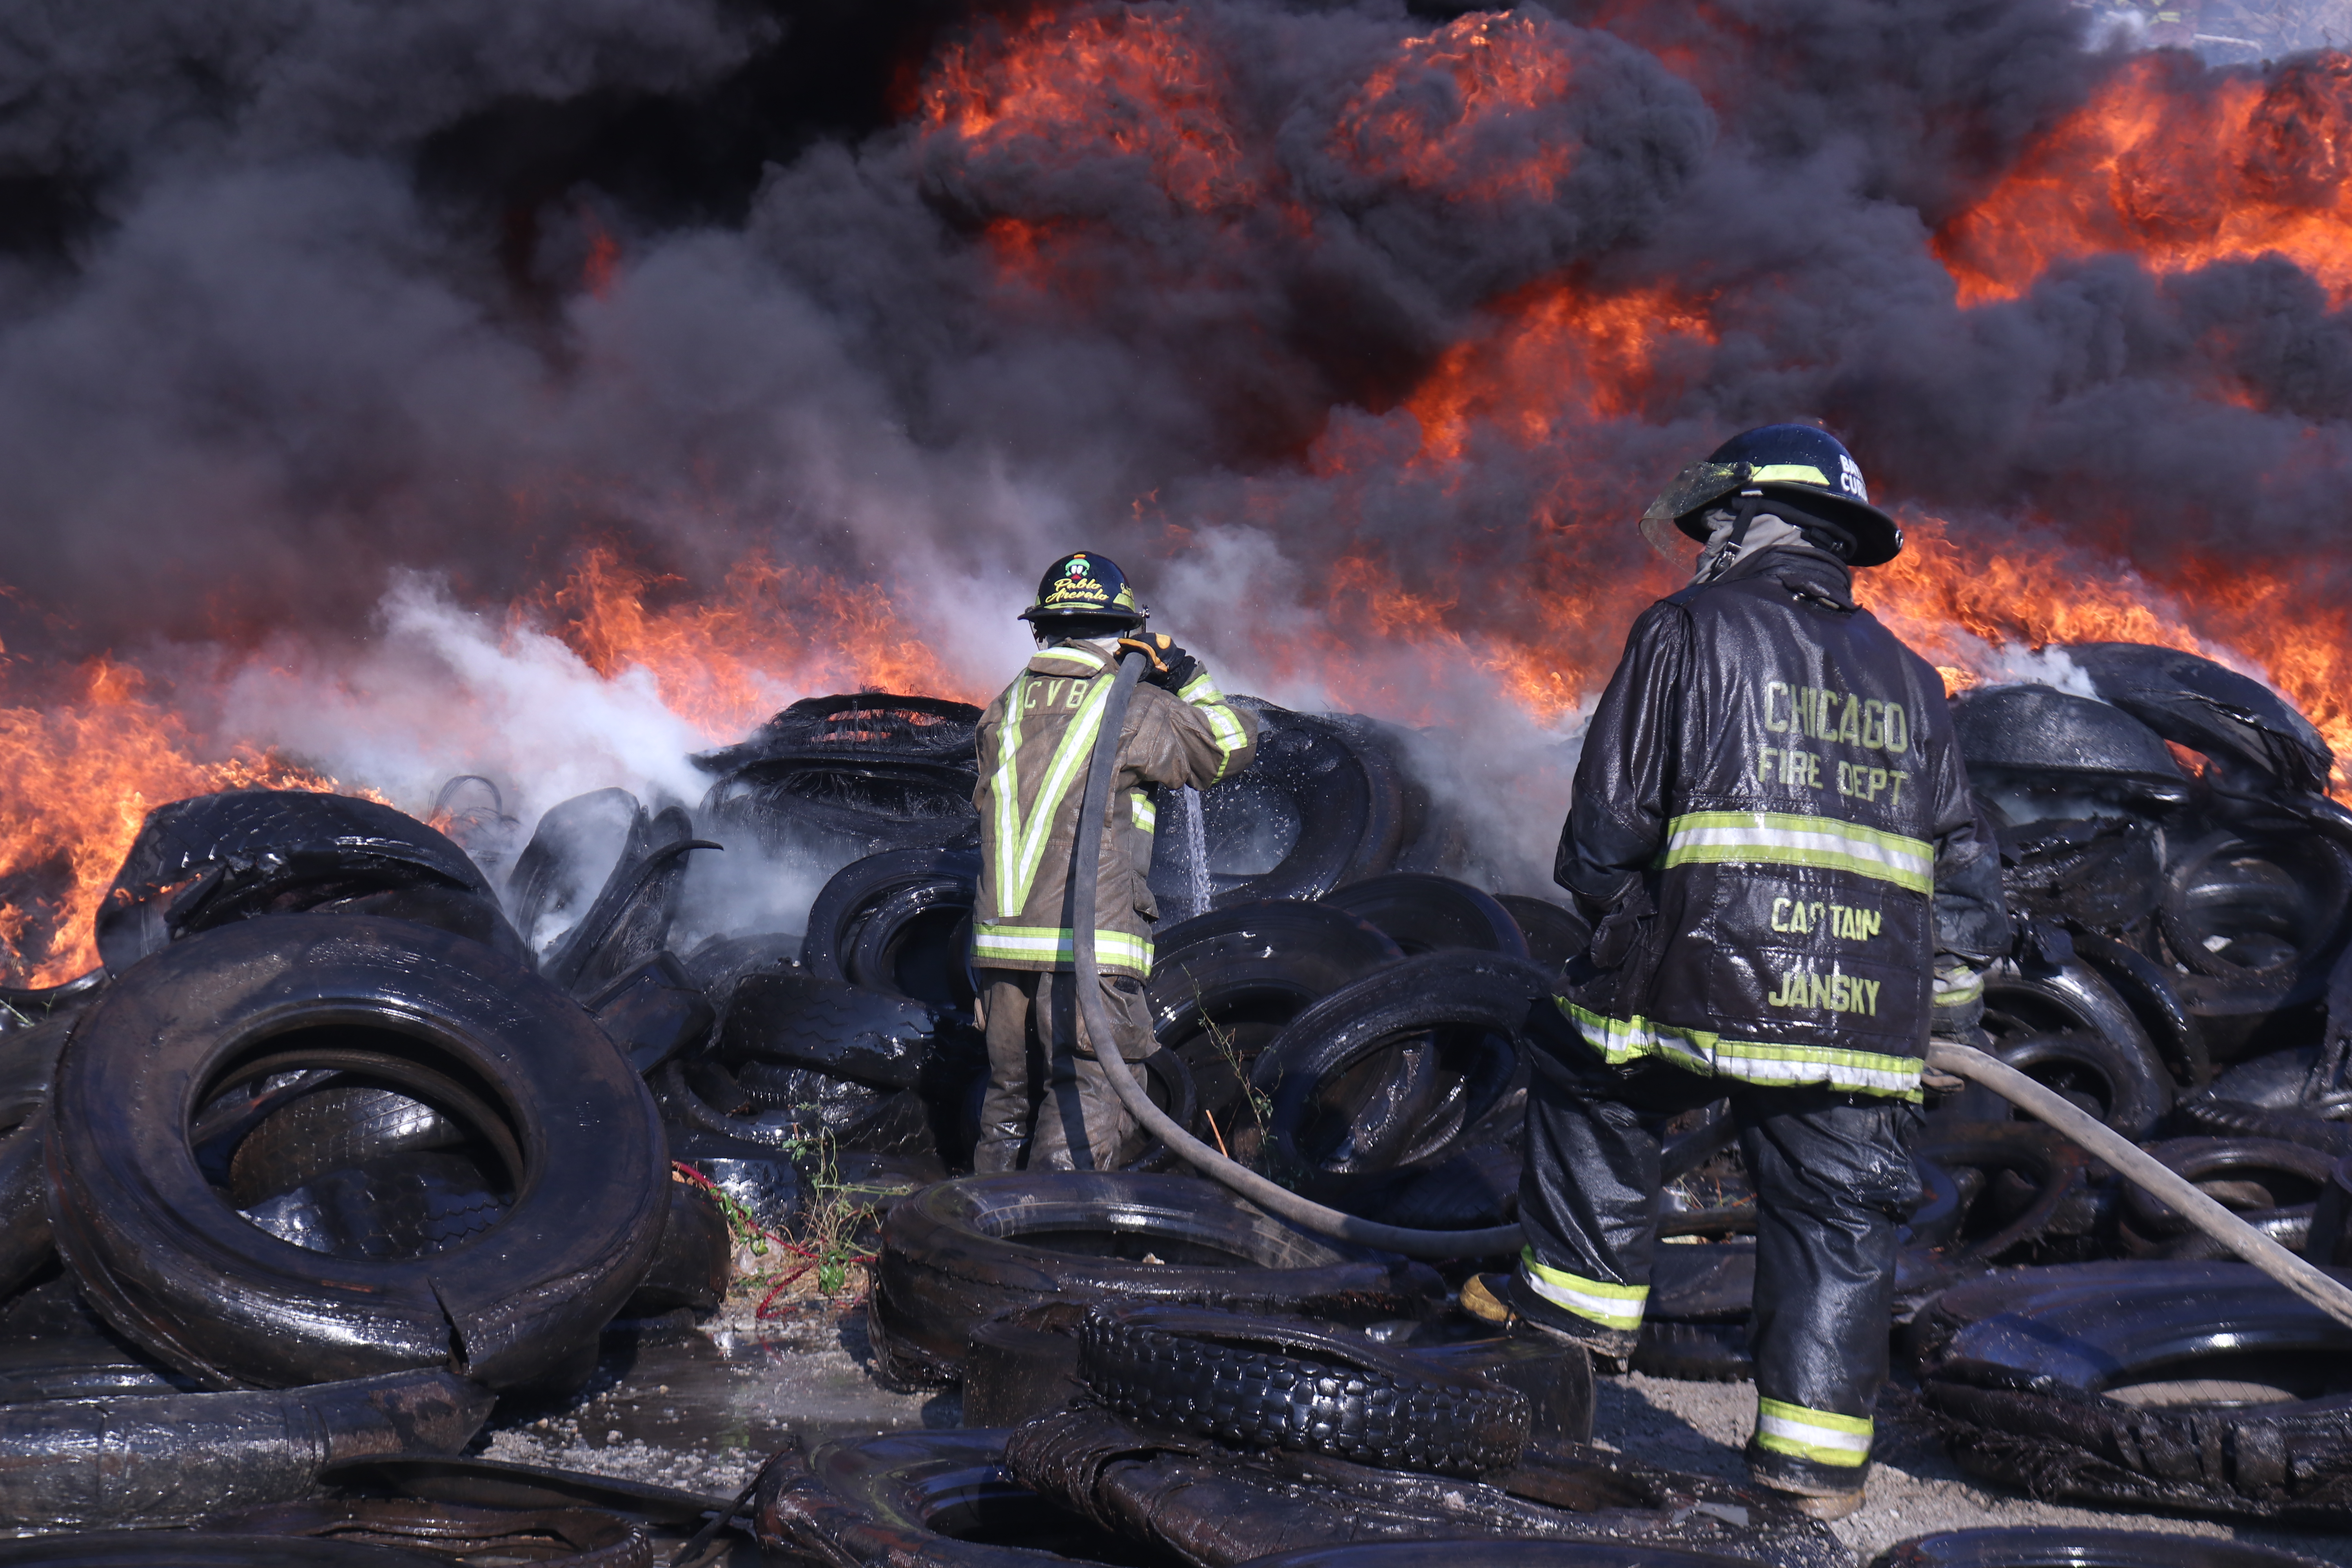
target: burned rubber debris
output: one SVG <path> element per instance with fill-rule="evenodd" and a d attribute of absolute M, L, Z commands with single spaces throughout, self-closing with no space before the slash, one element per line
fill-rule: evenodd
<path fill-rule="evenodd" d="M 1138 1131 L 1109 1170 L 970 1173 L 988 1066 L 968 952 L 978 879 L 971 710 L 925 699 L 863 696 L 801 703 L 741 745 L 705 755 L 705 798 L 655 806 L 604 790 L 548 811 L 498 879 L 434 828 L 370 802 L 257 790 L 171 804 L 150 814 L 100 924 L 101 972 L 13 1000 L 0 1051 L 12 1130 L 0 1136 L 0 1514 L 37 1542 L 63 1530 L 87 1562 L 167 1537 L 188 1561 L 665 1561 L 709 1526 L 700 1562 L 762 1551 L 824 1563 L 1419 1563 L 1444 1541 L 1529 1563 L 1849 1563 L 1835 1537 L 1770 1495 L 1612 1456 L 1585 1351 L 1465 1311 L 1477 1258 L 1430 1266 L 1318 1236 L 1261 1212 Z M 1955 712 L 2021 935 L 1986 981 L 1991 1047 L 2297 1253 L 2352 1274 L 2352 817 L 2316 793 L 2308 728 L 2182 656 L 2108 645 L 2082 653 L 2104 700 L 2027 686 L 1968 693 Z M 1137 1067 L 1151 1098 L 1192 1136 L 1343 1210 L 1436 1229 L 1508 1223 L 1533 1051 L 1523 1019 L 1591 933 L 1563 904 L 1486 892 L 1402 742 L 1376 723 L 1253 705 L 1264 771 L 1160 846 L 1150 877 L 1191 912 L 1162 926 L 1143 1002 L 1157 1040 Z M 1884 1410 L 1945 1436 L 1966 1472 L 2042 1499 L 2352 1529 L 2352 1331 L 2289 1295 L 2052 1131 L 1970 1087 L 1930 1095 L 1913 1152 L 1925 1194 L 1903 1235 Z M 1743 1380 L 1759 1211 L 1728 1115 L 1718 1105 L 1676 1118 L 1664 1149 L 1667 1214 L 1633 1369 L 1665 1379 Z M 709 1392 L 714 1344 L 805 1301 L 862 1298 L 857 1351 L 910 1404 L 954 1388 L 965 1430 L 871 1435 L 754 1421 Z M 595 1412 L 626 1363 L 680 1380 L 657 1425 L 674 1440 L 724 1427 L 768 1460 L 750 1500 L 476 1458 L 493 1433 Z M 696 865 L 742 851 L 796 868 L 810 893 L 796 930 L 696 925 Z M 2031 1531 L 1921 1536 L 1888 1563 L 2042 1562 Z M 2211 1549 L 2120 1536 L 2102 1563 L 2246 1563 Z"/>

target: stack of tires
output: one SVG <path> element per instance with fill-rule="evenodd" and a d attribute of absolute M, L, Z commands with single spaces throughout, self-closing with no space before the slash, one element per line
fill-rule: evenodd
<path fill-rule="evenodd" d="M 543 973 L 465 853 L 428 826 L 373 803 L 328 795 L 247 792 L 176 803 L 151 814 L 105 905 L 102 974 L 49 994 L 20 994 L 0 1049 L 8 1131 L 0 1135 L 0 1340 L 7 1341 L 12 1397 L 0 1405 L 0 1518 L 17 1525 L 105 1524 L 181 1518 L 306 1496 L 325 1465 L 400 1453 L 456 1453 L 504 1394 L 572 1387 L 593 1371 L 605 1325 L 725 1258 L 725 1240 L 674 1184 L 660 1116 L 635 1065 L 580 1000 Z"/>

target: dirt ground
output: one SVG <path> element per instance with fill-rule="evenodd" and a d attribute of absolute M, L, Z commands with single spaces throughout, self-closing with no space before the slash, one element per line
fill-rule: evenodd
<path fill-rule="evenodd" d="M 560 1408 L 503 1412 L 477 1447 L 491 1458 L 554 1465 L 729 1497 L 745 1486 L 765 1457 L 795 1434 L 812 1445 L 835 1436 L 960 1425 L 960 1404 L 953 1392 L 908 1394 L 888 1391 L 872 1379 L 862 1308 L 808 1299 L 759 1320 L 748 1295 L 702 1326 L 670 1325 L 611 1337 L 598 1379 Z M 1879 1453 L 1864 1510 L 1832 1527 L 1862 1564 L 1888 1545 L 1935 1531 L 2000 1525 L 2056 1525 L 2237 1539 L 2287 1550 L 2319 1563 L 2352 1565 L 2352 1539 L 2190 1519 L 2042 1504 L 1971 1483 L 1924 1427 L 1881 1414 Z M 1682 1383 L 1636 1374 L 1599 1380 L 1595 1442 L 1662 1467 L 1743 1479 L 1740 1450 L 1753 1424 L 1754 1391 L 1748 1384 Z"/>

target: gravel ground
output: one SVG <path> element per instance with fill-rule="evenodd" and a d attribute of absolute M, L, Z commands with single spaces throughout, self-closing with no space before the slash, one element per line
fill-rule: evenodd
<path fill-rule="evenodd" d="M 872 1380 L 863 1310 L 817 1300 L 761 1321 L 745 1300 L 700 1328 L 676 1326 L 614 1337 L 596 1380 L 561 1407 L 502 1412 L 476 1448 L 491 1458 L 564 1467 L 727 1497 L 742 1489 L 767 1456 L 795 1435 L 812 1445 L 837 1436 L 960 1425 L 960 1406 L 954 1393 L 896 1394 Z M 1863 1511 L 1832 1527 L 1862 1563 L 1890 1544 L 1935 1531 L 2000 1525 L 2057 1525 L 2233 1539 L 2284 1549 L 2320 1563 L 2352 1565 L 2352 1539 L 2181 1518 L 2042 1504 L 1968 1481 L 1928 1431 L 1900 1415 L 1881 1413 L 1878 1462 Z M 1741 1480 L 1741 1449 L 1753 1425 L 1754 1392 L 1748 1384 L 1683 1383 L 1636 1374 L 1599 1380 L 1595 1438 L 1601 1446 L 1665 1467 Z"/>

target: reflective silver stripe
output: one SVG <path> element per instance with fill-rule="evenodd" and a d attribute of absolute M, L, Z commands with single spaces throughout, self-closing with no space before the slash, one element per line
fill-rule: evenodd
<path fill-rule="evenodd" d="M 1530 1249 L 1522 1250 L 1521 1275 L 1541 1298 L 1579 1316 L 1609 1328 L 1630 1331 L 1640 1329 L 1649 1287 L 1632 1287 L 1591 1279 L 1540 1263 Z"/>
<path fill-rule="evenodd" d="M 1783 813 L 1717 811 L 1688 814 L 1670 820 L 1661 867 L 1718 863 L 1788 865 L 1848 871 L 1925 894 L 1933 893 L 1933 847 L 1923 841 L 1830 818 Z"/>
<path fill-rule="evenodd" d="M 1867 1460 L 1873 1440 L 1873 1423 L 1867 1418 L 1847 1416 L 1759 1397 L 1757 1433 L 1759 1447 L 1829 1465 L 1858 1467 Z"/>
<path fill-rule="evenodd" d="M 975 926 L 972 941 L 973 962 L 984 965 L 992 959 L 1022 962 L 1047 961 L 1065 963 L 1075 962 L 1074 934 L 1068 928 L 1034 928 L 982 923 Z M 1098 929 L 1095 934 L 1099 963 L 1148 975 L 1152 964 L 1155 948 L 1151 941 L 1124 932 Z"/>
<path fill-rule="evenodd" d="M 1062 798 L 1068 794 L 1087 760 L 1104 711 L 1110 683 L 1095 681 L 1054 752 L 1034 803 L 1025 819 L 1017 813 L 1017 730 L 1008 721 L 997 786 L 1001 801 L 1008 791 L 1016 803 L 1012 819 L 1018 822 L 1017 846 L 1009 863 L 1010 877 L 1000 870 L 997 896 L 999 917 L 1014 918 L 1026 907 Z M 999 866 L 1005 867 L 1003 830 L 1007 816 L 1000 806 Z"/>
<path fill-rule="evenodd" d="M 1556 996 L 1555 1004 L 1591 1046 L 1614 1066 L 1645 1056 L 1666 1060 L 1694 1072 L 1769 1086 L 1821 1083 L 1849 1090 L 1915 1100 L 1920 1098 L 1919 1079 L 1923 1065 L 1919 1058 L 1836 1047 L 1735 1040 L 1709 1031 L 1657 1025 L 1638 1016 L 1627 1020 L 1596 1013 Z"/>

